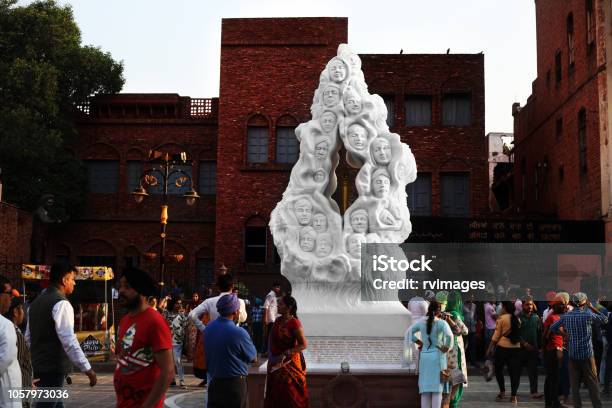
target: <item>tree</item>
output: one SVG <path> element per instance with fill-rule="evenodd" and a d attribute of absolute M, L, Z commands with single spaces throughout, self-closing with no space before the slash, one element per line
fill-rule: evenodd
<path fill-rule="evenodd" d="M 114 61 L 111 55 L 98 48 L 81 44 L 81 35 L 70 6 L 61 6 L 52 0 L 37 1 L 26 6 L 16 6 L 16 0 L 0 0 L 0 164 L 6 199 L 28 210 L 36 209 L 43 194 L 55 194 L 57 217 L 77 213 L 83 202 L 85 190 L 85 173 L 82 162 L 71 153 L 69 148 L 76 135 L 74 121 L 77 104 L 98 93 L 112 94 L 120 91 L 124 83 L 122 63 Z"/>

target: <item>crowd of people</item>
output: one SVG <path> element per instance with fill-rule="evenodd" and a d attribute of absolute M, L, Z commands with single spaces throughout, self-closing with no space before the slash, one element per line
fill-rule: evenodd
<path fill-rule="evenodd" d="M 480 369 L 488 382 L 495 376 L 499 389 L 496 401 L 508 401 L 516 404 L 522 368 L 525 367 L 528 376 L 530 397 L 535 400 L 542 399 L 546 408 L 564 407 L 571 402 L 574 407 L 582 407 L 580 388 L 583 384 L 588 390 L 593 408 L 602 407 L 602 395 L 610 395 L 610 376 L 612 372 L 612 303 L 597 298 L 592 304 L 585 293 L 547 292 L 546 301 L 536 302 L 527 288 L 520 297 L 514 289 L 500 297 L 505 300 L 498 301 L 492 293 L 487 302 L 475 302 L 472 295 L 463 303 L 460 292 L 426 292 L 424 296 L 411 299 L 407 305 L 413 316 L 413 323 L 406 333 L 404 363 L 418 372 L 422 408 L 459 407 L 467 377 L 468 364 Z M 542 365 L 545 370 L 544 394 L 538 392 L 538 369 Z M 506 391 L 504 368 L 510 377 L 510 396 Z"/>
<path fill-rule="evenodd" d="M 305 364 L 302 352 L 308 344 L 297 316 L 297 303 L 291 296 L 282 294 L 280 284 L 275 282 L 265 300 L 255 299 L 247 314 L 247 302 L 239 297 L 231 274 L 219 275 L 216 284 L 219 294 L 202 299 L 196 291 L 188 302 L 178 293 L 157 297 L 157 285 L 146 271 L 130 268 L 125 270 L 118 280 L 117 299 L 126 313 L 119 322 L 115 351 L 117 363 L 113 376 L 117 407 L 163 407 L 166 392 L 171 385 L 185 388 L 185 371 L 183 365 L 185 358 L 193 360 L 194 375 L 202 379 L 200 386 L 208 388 L 208 407 L 247 407 L 246 377 L 250 366 L 263 354 L 268 360 L 265 407 L 308 407 Z M 74 365 L 89 378 L 90 387 L 96 385 L 97 377 L 79 344 L 74 329 L 74 310 L 68 299 L 75 289 L 76 269 L 68 264 L 58 263 L 51 267 L 48 286 L 25 309 L 23 299 L 7 279 L 1 277 L 0 311 L 0 407 L 28 407 L 29 401 L 9 397 L 7 390 L 35 387 L 63 388 Z M 60 399 L 37 402 L 36 407 L 63 407 Z"/>
<path fill-rule="evenodd" d="M 488 302 L 476 302 L 472 295 L 463 300 L 460 291 L 427 292 L 407 303 L 414 321 L 406 332 L 404 363 L 417 371 L 422 408 L 459 407 L 468 382 L 468 366 L 480 369 L 487 380 L 496 379 L 500 391 L 495 400 L 516 403 L 522 368 L 526 368 L 531 399 L 542 399 L 546 408 L 563 407 L 571 401 L 574 407 L 581 407 L 580 386 L 585 385 L 594 408 L 602 407 L 601 394 L 608 394 L 612 367 L 612 305 L 602 299 L 589 300 L 585 293 L 548 292 L 544 302 L 535 301 L 528 288 L 520 293 L 513 289 L 501 296 L 491 294 Z M 250 365 L 262 357 L 268 359 L 264 407 L 308 407 L 309 401 L 304 355 L 307 340 L 297 313 L 296 299 L 282 293 L 280 284 L 275 281 L 264 300 L 255 298 L 253 302 L 240 298 L 232 276 L 228 274 L 217 276 L 217 295 L 193 293 L 190 299 L 184 299 L 181 293 L 170 293 L 159 298 L 157 285 L 147 272 L 129 267 L 118 280 L 118 301 L 126 312 L 118 326 L 114 385 L 118 407 L 162 407 L 167 389 L 172 386 L 185 388 L 184 360 L 193 360 L 193 374 L 202 380 L 199 386 L 207 388 L 208 407 L 247 407 L 247 377 Z M 0 278 L 0 406 L 14 407 L 29 406 L 27 401 L 9 400 L 5 390 L 32 386 L 62 388 L 74 365 L 87 376 L 91 387 L 97 384 L 97 376 L 78 343 L 74 330 L 74 310 L 68 299 L 75 287 L 76 268 L 59 262 L 51 267 L 48 287 L 25 308 L 23 299 L 7 279 Z M 546 372 L 543 394 L 539 392 L 538 371 L 541 366 Z M 62 401 L 42 401 L 35 406 L 63 407 Z M 510 379 L 510 394 L 506 392 L 505 369 Z"/>

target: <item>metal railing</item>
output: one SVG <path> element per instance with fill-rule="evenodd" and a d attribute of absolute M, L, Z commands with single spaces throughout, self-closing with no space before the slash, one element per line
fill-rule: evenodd
<path fill-rule="evenodd" d="M 211 117 L 213 114 L 213 100 L 210 98 L 190 98 L 190 117 L 198 117 L 202 118 Z"/>

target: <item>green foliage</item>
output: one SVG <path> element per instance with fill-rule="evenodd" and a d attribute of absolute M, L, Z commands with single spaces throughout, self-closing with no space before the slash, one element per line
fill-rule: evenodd
<path fill-rule="evenodd" d="M 74 125 L 75 105 L 98 93 L 115 93 L 120 91 L 124 83 L 122 63 L 114 61 L 111 55 L 95 47 L 82 45 L 80 31 L 75 21 L 70 6 L 60 6 L 53 0 L 38 1 L 22 7 L 15 6 L 16 0 L 0 0 L 0 165 L 6 200 L 29 210 L 36 208 L 40 197 L 47 193 L 55 194 L 58 211 L 75 214 L 83 202 L 85 190 L 85 173 L 82 163 L 70 153 L 68 147 L 76 135 Z"/>

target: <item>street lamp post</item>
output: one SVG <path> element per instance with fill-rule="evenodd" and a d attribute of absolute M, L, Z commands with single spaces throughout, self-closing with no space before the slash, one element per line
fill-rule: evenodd
<path fill-rule="evenodd" d="M 160 220 L 161 231 L 160 234 L 160 284 L 162 292 L 164 286 L 166 238 L 166 229 L 168 221 L 168 189 L 170 181 L 174 178 L 173 182 L 176 187 L 180 188 L 188 184 L 190 188 L 183 196 L 188 206 L 192 206 L 199 197 L 198 193 L 194 189 L 191 175 L 181 169 L 177 166 L 192 166 L 192 161 L 188 160 L 185 152 L 171 155 L 167 153 L 156 151 L 151 151 L 147 163 L 151 165 L 151 168 L 145 170 L 141 175 L 139 179 L 139 186 L 131 194 L 137 203 L 142 203 L 145 198 L 149 196 L 148 189 L 153 188 L 162 188 L 162 198 Z"/>

